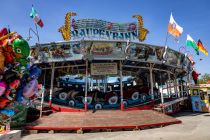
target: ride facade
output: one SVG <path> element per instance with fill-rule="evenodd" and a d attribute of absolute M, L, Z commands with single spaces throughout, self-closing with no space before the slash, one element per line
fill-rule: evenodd
<path fill-rule="evenodd" d="M 173 110 L 173 104 L 180 103 L 180 101 L 185 100 L 188 93 L 186 86 L 190 79 L 190 75 L 193 65 L 191 61 L 186 55 L 167 47 L 154 45 L 142 43 L 149 32 L 144 26 L 142 17 L 139 15 L 132 16 L 138 20 L 138 22 L 125 23 L 121 24 L 95 19 L 82 19 L 76 20 L 71 18 L 76 15 L 76 13 L 68 12 L 65 18 L 65 25 L 58 29 L 65 41 L 37 44 L 31 47 L 30 55 L 34 58 L 34 62 L 42 68 L 43 72 L 40 80 L 44 81 L 45 91 L 45 100 L 49 101 L 50 106 L 57 104 L 68 106 L 72 108 L 79 109 L 84 108 L 85 112 L 89 109 L 102 109 L 119 108 L 122 110 L 136 106 L 141 106 L 159 104 L 163 104 L 165 112 Z"/>

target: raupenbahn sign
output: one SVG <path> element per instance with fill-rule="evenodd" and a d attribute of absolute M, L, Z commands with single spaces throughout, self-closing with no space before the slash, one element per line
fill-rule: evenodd
<path fill-rule="evenodd" d="M 76 16 L 76 13 L 70 12 L 66 14 L 65 20 L 65 24 L 61 27 L 60 27 L 58 31 L 62 34 L 64 40 L 68 41 L 69 40 L 83 39 L 102 40 L 137 40 L 144 41 L 148 32 L 148 30 L 144 28 L 143 23 L 142 17 L 138 15 L 133 16 L 133 17 L 138 19 L 138 26 L 135 22 L 127 23 L 122 23 L 124 24 L 110 22 L 102 20 L 96 19 L 83 19 L 77 20 L 71 19 L 72 16 Z"/>
<path fill-rule="evenodd" d="M 137 30 L 126 32 L 115 32 L 107 30 L 94 28 L 85 28 L 81 29 L 76 29 L 72 31 L 71 30 L 72 39 L 85 39 L 85 38 L 89 39 L 93 39 L 110 40 L 137 40 Z"/>

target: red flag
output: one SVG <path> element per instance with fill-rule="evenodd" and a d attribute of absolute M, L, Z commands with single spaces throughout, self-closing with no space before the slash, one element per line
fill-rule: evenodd
<path fill-rule="evenodd" d="M 34 22 L 40 26 L 41 27 L 45 26 L 44 25 L 41 19 L 34 8 L 33 6 L 32 9 L 32 10 L 30 14 L 30 17 L 33 18 Z"/>

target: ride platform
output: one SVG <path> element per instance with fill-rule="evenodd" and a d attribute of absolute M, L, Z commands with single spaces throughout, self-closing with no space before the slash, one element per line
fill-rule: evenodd
<path fill-rule="evenodd" d="M 77 130 L 75 131 L 81 130 L 79 131 L 88 130 L 106 130 L 111 129 L 109 130 L 120 129 L 142 129 L 154 127 L 159 127 L 172 124 L 176 124 L 181 123 L 181 121 L 165 114 L 157 112 L 153 110 L 135 110 L 131 111 L 109 110 L 95 110 L 97 111 L 77 112 L 55 112 L 48 116 L 45 116 L 39 119 L 32 123 L 28 123 L 25 127 L 26 130 L 44 130 L 48 131 L 57 130 Z"/>

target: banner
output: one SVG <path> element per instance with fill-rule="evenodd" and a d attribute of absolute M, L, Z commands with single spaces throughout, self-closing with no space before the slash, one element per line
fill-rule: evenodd
<path fill-rule="evenodd" d="M 78 39 L 89 39 L 112 40 L 138 40 L 137 25 L 137 24 L 133 22 L 131 23 L 114 23 L 102 20 L 94 19 L 86 19 L 74 20 L 73 18 L 72 22 L 72 26 L 73 30 L 71 32 L 71 36 L 73 40 Z"/>
<path fill-rule="evenodd" d="M 91 63 L 91 75 L 115 75 L 119 72 L 116 71 L 118 70 L 117 67 L 117 63 Z"/>

